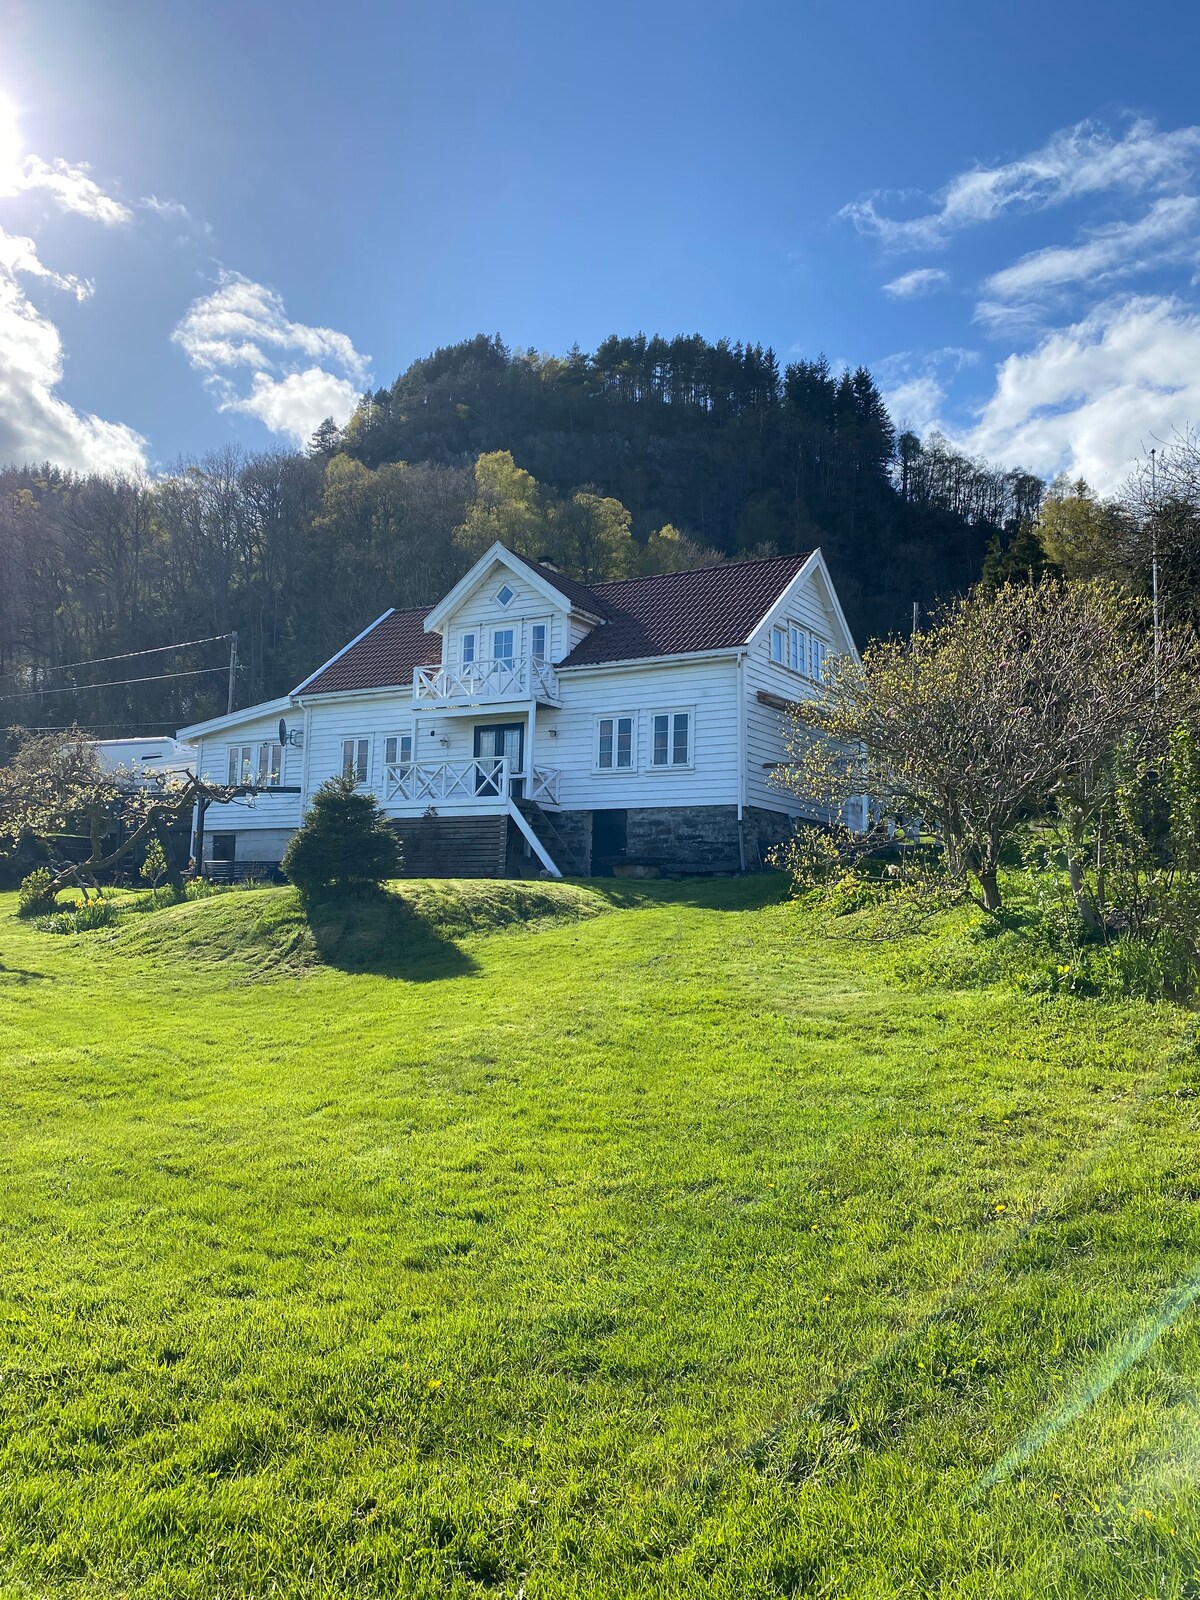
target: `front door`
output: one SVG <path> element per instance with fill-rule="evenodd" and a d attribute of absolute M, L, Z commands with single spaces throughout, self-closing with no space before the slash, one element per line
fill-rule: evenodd
<path fill-rule="evenodd" d="M 476 770 L 475 787 L 478 796 L 498 795 L 499 788 L 492 774 L 492 763 L 499 758 L 508 757 L 512 796 L 519 799 L 523 793 L 523 778 L 519 776 L 523 766 L 524 723 L 518 722 L 509 724 L 476 725 L 474 732 L 474 755 L 480 763 Z"/>

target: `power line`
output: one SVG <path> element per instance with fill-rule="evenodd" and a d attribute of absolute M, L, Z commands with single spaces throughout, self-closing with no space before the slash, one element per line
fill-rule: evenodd
<path fill-rule="evenodd" d="M 217 673 L 225 675 L 229 669 L 224 666 L 161 674 L 122 680 L 115 680 L 94 684 L 75 685 L 46 689 L 31 689 L 22 694 L 0 696 L 0 703 L 7 701 L 26 700 L 48 694 L 75 694 L 89 690 L 148 683 L 170 679 L 196 676 Z"/>
<path fill-rule="evenodd" d="M 230 639 L 232 634 L 225 634 L 171 644 L 100 658 L 96 658 L 83 662 L 53 666 L 29 667 L 0 674 L 0 678 L 16 677 L 27 671 L 49 672 L 73 670 L 153 654 L 179 650 L 212 642 L 220 642 Z"/>

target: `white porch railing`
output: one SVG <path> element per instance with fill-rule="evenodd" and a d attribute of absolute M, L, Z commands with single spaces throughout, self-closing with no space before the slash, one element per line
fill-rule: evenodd
<path fill-rule="evenodd" d="M 532 657 L 506 657 L 461 663 L 431 664 L 414 669 L 413 692 L 414 702 L 428 705 L 469 704 L 536 699 L 541 702 L 558 704 L 560 700 L 559 680 L 554 668 L 543 659 Z"/>
<path fill-rule="evenodd" d="M 466 762 L 429 764 L 396 763 L 385 766 L 384 804 L 482 803 L 496 809 L 496 802 L 506 802 L 519 787 L 524 774 L 512 771 L 508 758 L 480 757 Z M 558 804 L 560 769 L 534 766 L 531 797 L 541 804 Z"/>
<path fill-rule="evenodd" d="M 534 766 L 532 776 L 532 799 L 540 803 L 557 804 L 560 773 L 558 769 Z"/>
<path fill-rule="evenodd" d="M 421 765 L 414 763 L 396 763 L 385 767 L 384 803 L 409 802 L 429 803 L 446 802 L 506 801 L 510 794 L 511 778 L 508 758 L 483 757 L 468 762 Z"/>

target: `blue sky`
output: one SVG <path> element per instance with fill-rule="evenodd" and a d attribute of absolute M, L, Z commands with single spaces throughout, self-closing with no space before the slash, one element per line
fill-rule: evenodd
<path fill-rule="evenodd" d="M 0 0 L 0 460 L 53 458 L 73 467 L 142 466 L 153 472 L 232 441 L 253 449 L 295 443 L 430 349 L 485 330 L 514 345 L 561 352 L 617 332 L 692 332 L 772 343 L 783 361 L 817 354 L 874 370 L 899 421 L 942 430 L 965 448 L 1048 474 L 1065 467 L 1114 488 L 1144 445 L 1200 420 L 1200 112 L 1193 84 L 1200 23 L 1187 11 L 1150 27 L 1117 6 L 1014 3 L 1000 11 L 968 6 L 623 4 L 341 3 Z"/>

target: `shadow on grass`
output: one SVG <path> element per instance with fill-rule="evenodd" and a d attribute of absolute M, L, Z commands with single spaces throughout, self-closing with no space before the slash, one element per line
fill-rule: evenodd
<path fill-rule="evenodd" d="M 781 872 L 765 871 L 725 877 L 694 877 L 670 881 L 638 884 L 644 902 L 651 900 L 666 904 L 681 904 L 704 910 L 735 912 L 753 911 L 781 903 L 789 897 L 789 879 Z"/>
<path fill-rule="evenodd" d="M 402 898 L 373 887 L 350 892 L 334 893 L 310 900 L 303 909 L 309 928 L 323 964 L 342 970 L 421 982 L 465 975 L 477 970 L 477 964 L 451 940 L 416 913 Z"/>

